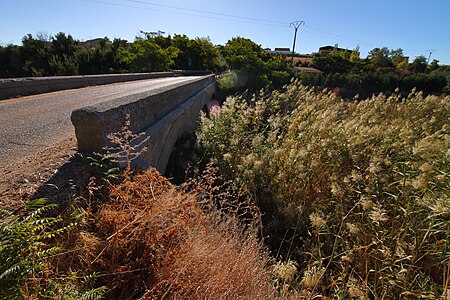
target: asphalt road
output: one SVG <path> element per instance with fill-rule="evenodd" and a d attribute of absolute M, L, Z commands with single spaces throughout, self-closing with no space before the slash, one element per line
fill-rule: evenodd
<path fill-rule="evenodd" d="M 107 101 L 112 98 L 130 95 L 185 81 L 191 81 L 199 77 L 185 77 L 163 78 L 128 82 L 61 91 L 0 101 L 0 167 L 14 162 L 24 157 L 40 151 L 65 138 L 74 136 L 74 128 L 70 120 L 71 112 L 75 109 Z"/>

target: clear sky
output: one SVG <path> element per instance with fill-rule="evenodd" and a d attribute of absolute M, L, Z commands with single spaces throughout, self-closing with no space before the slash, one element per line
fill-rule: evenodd
<path fill-rule="evenodd" d="M 122 38 L 132 41 L 139 31 L 163 31 L 167 34 L 185 34 L 190 37 L 209 37 L 214 44 L 225 44 L 228 39 L 237 36 L 248 37 L 265 48 L 286 47 L 292 48 L 294 30 L 288 26 L 291 21 L 304 20 L 306 25 L 299 28 L 296 47 L 296 52 L 305 53 L 317 52 L 319 47 L 338 44 L 342 48 L 355 49 L 359 44 L 362 58 L 366 56 L 368 51 L 376 47 L 387 47 L 391 49 L 403 48 L 405 55 L 410 56 L 410 61 L 420 54 L 428 57 L 430 50 L 434 50 L 430 59 L 438 59 L 441 63 L 450 65 L 450 0 L 287 0 L 104 0 L 0 0 L 0 43 L 4 45 L 9 43 L 20 44 L 22 37 L 28 33 L 35 34 L 42 31 L 53 35 L 59 32 L 67 33 L 80 40 L 86 40 L 99 37 Z"/>

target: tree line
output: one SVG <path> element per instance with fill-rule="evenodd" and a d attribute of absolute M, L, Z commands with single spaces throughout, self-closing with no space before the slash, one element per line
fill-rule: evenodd
<path fill-rule="evenodd" d="M 179 34 L 164 36 L 159 32 L 143 32 L 132 42 L 117 38 L 111 41 L 107 37 L 95 40 L 95 43 L 81 42 L 70 35 L 61 32 L 48 38 L 43 34 L 23 36 L 22 45 L 12 45 L 0 46 L 0 78 L 39 76 L 103 74 L 116 73 L 166 71 L 173 69 L 190 70 L 210 70 L 216 72 L 228 71 L 219 81 L 219 85 L 224 94 L 239 92 L 247 89 L 253 92 L 263 88 L 276 89 L 286 84 L 295 75 L 288 57 L 267 53 L 261 46 L 246 38 L 234 37 L 224 45 L 215 45 L 207 38 L 202 37 L 190 38 L 185 35 Z M 331 53 L 325 56 L 315 55 L 311 63 L 306 64 L 323 72 L 320 76 L 303 73 L 298 74 L 304 84 L 332 88 L 341 88 L 345 96 L 359 94 L 365 97 L 373 93 L 392 92 L 398 87 L 404 93 L 415 87 L 429 93 L 449 92 L 450 71 L 448 66 L 440 66 L 436 59 L 429 65 L 425 57 L 419 56 L 410 64 L 402 49 L 390 50 L 384 47 L 372 49 L 366 59 L 361 59 L 359 49 L 352 51 L 343 51 L 336 47 Z"/>
<path fill-rule="evenodd" d="M 358 94 L 364 98 L 381 92 L 389 94 L 397 90 L 397 92 L 407 93 L 414 87 L 428 94 L 448 93 L 450 90 L 450 67 L 439 65 L 439 61 L 433 60 L 429 65 L 425 56 L 418 56 L 409 64 L 409 58 L 405 56 L 402 49 L 394 49 L 390 50 L 385 47 L 381 48 L 373 48 L 365 59 L 360 58 L 359 48 L 353 51 L 346 51 L 336 48 L 329 54 L 325 56 L 314 55 L 312 62 L 304 65 L 316 68 L 323 72 L 321 75 L 300 74 L 303 83 L 308 85 L 332 88 L 339 88 L 342 95 L 348 97 L 352 97 Z"/>
<path fill-rule="evenodd" d="M 215 70 L 219 68 L 219 51 L 207 38 L 199 38 L 191 39 L 184 35 L 177 35 L 165 37 L 161 36 L 152 36 L 146 33 L 142 36 L 136 37 L 135 41 L 130 43 L 126 40 L 120 39 L 110 40 L 106 37 L 98 40 L 95 44 L 83 43 L 61 32 L 47 39 L 41 35 L 34 36 L 30 34 L 23 37 L 21 46 L 15 45 L 0 46 L 0 77 L 52 76 L 57 75 L 78 75 L 137 72 L 167 71 L 171 69 L 208 69 Z"/>

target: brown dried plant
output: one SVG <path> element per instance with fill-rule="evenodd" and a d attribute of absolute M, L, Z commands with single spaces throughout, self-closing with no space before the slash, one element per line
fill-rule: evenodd
<path fill-rule="evenodd" d="M 127 114 L 125 120 L 124 125 L 121 129 L 121 131 L 108 134 L 107 136 L 110 142 L 114 146 L 108 146 L 104 148 L 107 152 L 106 156 L 110 158 L 111 162 L 121 165 L 125 164 L 125 167 L 123 171 L 123 175 L 126 179 L 132 170 L 132 162 L 149 149 L 143 146 L 148 139 L 143 137 L 145 133 L 133 133 L 130 128 L 131 125 L 130 116 L 131 115 Z"/>
<path fill-rule="evenodd" d="M 181 189 L 175 187 L 154 168 L 143 172 L 131 172 L 131 161 L 126 161 L 125 175 L 120 183 L 107 183 L 107 202 L 100 205 L 95 216 L 95 234 L 100 238 L 102 247 L 97 248 L 97 255 L 91 262 L 93 269 L 99 271 L 109 289 L 107 297 L 113 299 L 266 299 L 276 298 L 276 293 L 270 282 L 271 276 L 267 267 L 268 257 L 255 231 L 259 222 L 259 212 L 253 202 L 245 197 L 231 182 L 224 182 L 218 177 L 214 168 L 210 167 L 202 177 L 198 177 Z M 126 159 L 135 159 L 138 155 L 133 152 L 138 148 L 127 145 L 136 135 L 129 130 L 130 123 L 128 118 L 122 133 L 111 135 L 110 140 L 117 145 L 111 149 L 121 149 Z"/>
<path fill-rule="evenodd" d="M 130 180 L 111 187 L 109 194 L 112 201 L 103 205 L 96 217 L 96 226 L 105 243 L 101 252 L 93 262 L 108 274 L 107 284 L 110 289 L 109 297 L 116 299 L 130 298 L 153 299 L 241 299 L 272 298 L 276 295 L 270 284 L 270 275 L 266 268 L 267 256 L 254 231 L 242 228 L 242 223 L 234 217 L 211 209 L 207 211 L 203 210 L 195 194 L 178 191 L 163 177 L 156 170 L 152 169 L 144 173 L 132 176 Z"/>

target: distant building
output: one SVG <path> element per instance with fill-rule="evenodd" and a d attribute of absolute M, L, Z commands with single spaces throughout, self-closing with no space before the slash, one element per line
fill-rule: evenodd
<path fill-rule="evenodd" d="M 293 54 L 292 53 L 290 49 L 291 48 L 275 48 L 274 52 L 287 55 L 289 54 Z"/>
<path fill-rule="evenodd" d="M 267 49 L 263 49 L 268 53 L 273 54 L 280 54 L 287 55 L 291 55 L 292 53 L 290 49 L 291 48 L 275 48 L 275 50 L 271 50 L 270 48 L 265 48 Z"/>
<path fill-rule="evenodd" d="M 82 42 L 79 43 L 80 46 L 82 46 L 90 48 L 96 48 L 101 42 L 105 42 L 107 44 L 112 44 L 112 42 L 104 38 L 95 38 L 97 39 L 93 39 Z"/>
<path fill-rule="evenodd" d="M 341 48 L 334 46 L 324 46 L 319 48 L 319 53 L 318 51 L 319 56 L 325 56 L 329 54 L 334 50 L 347 52 L 348 53 L 350 54 L 354 51 L 350 50 Z"/>

